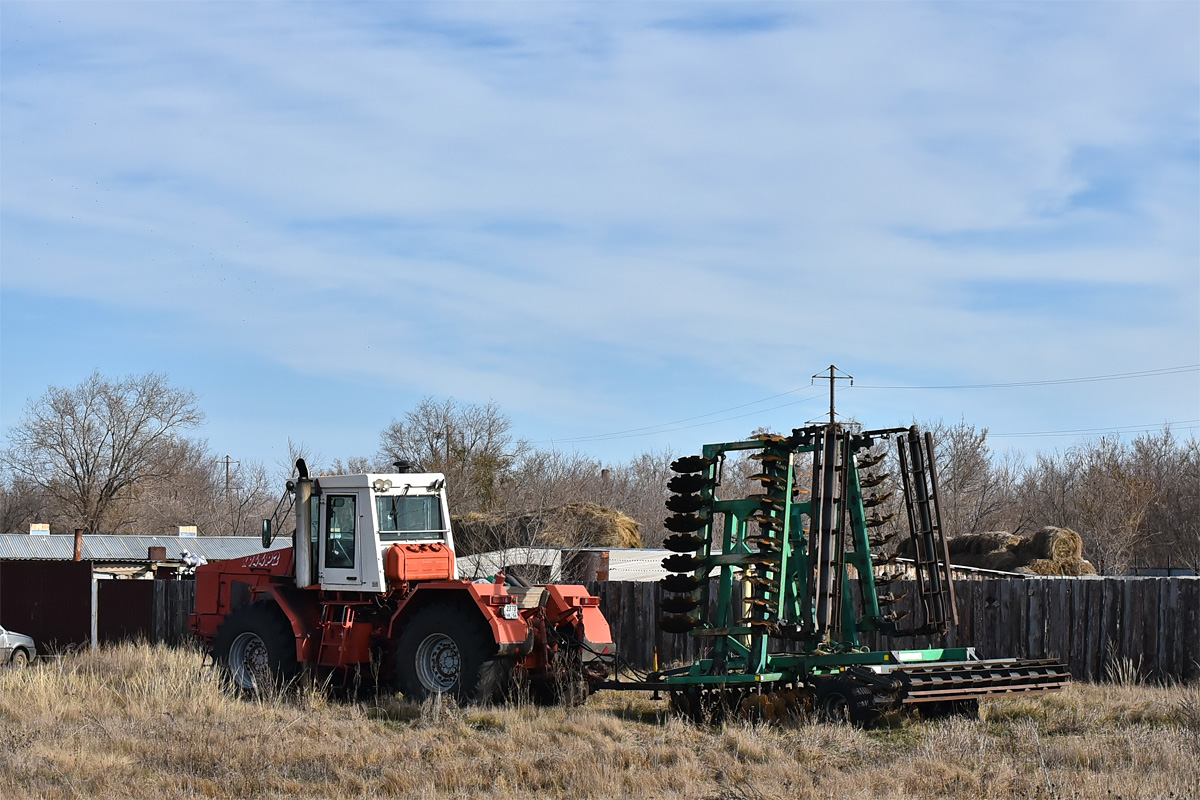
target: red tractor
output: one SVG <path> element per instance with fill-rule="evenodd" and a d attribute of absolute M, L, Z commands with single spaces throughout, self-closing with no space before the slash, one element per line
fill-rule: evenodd
<path fill-rule="evenodd" d="M 445 693 L 463 701 L 491 699 L 520 681 L 527 681 L 532 697 L 543 702 L 580 701 L 605 678 L 613 649 L 611 632 L 594 596 L 578 585 L 532 585 L 502 572 L 486 583 L 458 580 L 443 475 L 430 473 L 361 474 L 311 478 L 302 459 L 297 462 L 298 479 L 287 484 L 294 494 L 297 526 L 292 547 L 203 565 L 196 569 L 196 602 L 189 624 L 236 686 L 248 691 L 287 682 L 305 669 L 337 684 L 371 683 L 398 689 L 414 700 Z M 271 545 L 271 524 L 264 520 L 264 549 Z"/>

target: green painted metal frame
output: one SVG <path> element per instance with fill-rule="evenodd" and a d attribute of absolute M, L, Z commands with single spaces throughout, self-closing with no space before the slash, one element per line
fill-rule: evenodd
<path fill-rule="evenodd" d="M 711 656 L 694 662 L 685 672 L 674 671 L 663 678 L 668 685 L 756 684 L 796 680 L 807 675 L 837 672 L 849 666 L 909 662 L 924 662 L 973 657 L 971 648 L 865 652 L 859 649 L 858 632 L 888 629 L 880 610 L 860 478 L 848 431 L 841 435 L 843 473 L 842 497 L 850 532 L 838 531 L 840 602 L 834 641 L 833 630 L 801 637 L 809 648 L 803 653 L 770 653 L 770 637 L 761 627 L 737 624 L 741 598 L 735 596 L 736 573 L 756 551 L 746 542 L 751 514 L 761 506 L 753 499 L 721 499 L 717 494 L 724 458 L 731 452 L 772 449 L 772 442 L 756 439 L 704 445 L 703 456 L 711 461 L 706 470 L 706 485 L 701 491 L 714 515 L 700 532 L 703 543 L 697 554 L 704 562 L 695 574 L 704 579 L 700 603 L 702 626 L 690 635 L 714 638 Z M 777 590 L 761 592 L 759 596 L 776 602 L 774 613 L 764 613 L 774 623 L 786 622 L 810 631 L 817 629 L 816 611 L 808 590 L 812 571 L 803 516 L 811 519 L 812 501 L 794 502 L 796 456 L 817 451 L 817 443 L 788 448 L 779 560 L 772 570 L 778 575 Z M 714 566 L 717 570 L 715 616 L 709 618 L 712 587 L 708 579 Z M 717 515 L 722 516 L 719 553 L 713 548 Z M 860 619 L 855 616 L 855 599 L 864 612 Z M 853 546 L 845 551 L 847 537 Z M 868 438 L 858 449 L 871 444 Z"/>
<path fill-rule="evenodd" d="M 728 672 L 720 674 L 710 674 L 713 665 L 717 663 L 714 659 L 702 659 L 692 664 L 685 673 L 664 673 L 664 683 L 673 686 L 789 682 L 805 676 L 835 674 L 853 666 L 924 664 L 970 662 L 978 660 L 973 647 L 960 647 L 812 654 L 773 654 L 769 657 L 767 670 L 747 671 L 745 662 L 731 661 L 724 664 Z"/>

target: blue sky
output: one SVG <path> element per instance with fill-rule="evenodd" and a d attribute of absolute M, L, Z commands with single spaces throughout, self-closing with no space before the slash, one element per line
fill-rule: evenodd
<path fill-rule="evenodd" d="M 7 429 L 48 385 L 74 385 L 95 369 L 112 376 L 157 370 L 199 396 L 213 450 L 271 464 L 285 459 L 289 437 L 327 458 L 374 454 L 380 430 L 426 396 L 500 404 L 521 438 L 618 462 L 646 450 L 689 451 L 763 427 L 785 430 L 823 416 L 827 391 L 809 378 L 833 362 L 856 378 L 838 405 L 870 427 L 960 417 L 1000 435 L 995 444 L 1029 452 L 1065 448 L 1090 432 L 1200 423 L 1200 4 L 1184 3 L 30 3 L 0 2 L 0 428 Z M 965 389 L 870 389 L 1022 383 L 1159 371 L 1156 375 L 1099 381 Z"/>

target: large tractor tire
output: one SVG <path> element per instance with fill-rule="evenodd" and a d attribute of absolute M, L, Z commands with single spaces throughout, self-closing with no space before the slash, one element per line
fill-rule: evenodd
<path fill-rule="evenodd" d="M 289 621 L 278 605 L 270 601 L 261 601 L 237 609 L 229 614 L 219 628 L 213 644 L 213 658 L 237 689 L 255 693 L 284 686 L 296 676 L 299 670 L 296 654 L 296 640 Z"/>
<path fill-rule="evenodd" d="M 497 646 L 490 629 L 475 609 L 444 603 L 437 603 L 420 610 L 405 626 L 397 642 L 394 658 L 396 683 L 407 698 L 420 702 L 433 695 L 449 695 L 462 704 L 489 699 L 493 691 L 481 685 L 481 676 L 505 661 L 494 658 Z"/>

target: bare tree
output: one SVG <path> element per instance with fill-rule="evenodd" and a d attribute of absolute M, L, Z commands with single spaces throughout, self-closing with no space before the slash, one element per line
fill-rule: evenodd
<path fill-rule="evenodd" d="M 1130 449 L 1111 437 L 1102 437 L 1056 454 L 1039 454 L 1035 465 L 1023 474 L 1019 491 L 1022 501 L 1022 528 L 1036 529 L 1046 525 L 1071 528 L 1079 532 L 1084 540 L 1084 557 L 1092 561 L 1103 574 L 1120 574 L 1126 570 L 1135 554 L 1146 549 L 1152 542 L 1144 524 L 1155 495 L 1154 483 L 1133 463 Z"/>
<path fill-rule="evenodd" d="M 529 447 L 526 443 L 512 438 L 510 421 L 493 401 L 483 405 L 460 405 L 451 398 L 441 402 L 427 397 L 401 420 L 394 420 L 381 434 L 380 459 L 389 463 L 401 459 L 409 460 L 420 470 L 447 474 L 447 490 L 454 508 L 459 512 L 491 510 L 503 505 L 502 488 Z"/>
<path fill-rule="evenodd" d="M 74 388 L 50 387 L 42 397 L 29 403 L 23 418 L 9 431 L 9 446 L 0 453 L 0 459 L 14 474 L 40 488 L 64 506 L 74 524 L 93 534 L 101 530 L 117 502 L 144 481 L 169 476 L 182 464 L 181 432 L 198 426 L 204 420 L 193 393 L 170 386 L 165 376 L 153 373 L 110 381 L 96 372 Z"/>
<path fill-rule="evenodd" d="M 0 473 L 0 532 L 18 532 L 33 522 L 50 522 L 51 511 L 44 492 L 38 487 L 26 479 L 7 474 Z"/>
<path fill-rule="evenodd" d="M 1131 443 L 1130 468 L 1153 485 L 1153 496 L 1143 524 L 1147 548 L 1137 556 L 1159 565 L 1174 563 L 1200 570 L 1200 441 L 1193 437 L 1187 440 L 1180 440 L 1168 425 L 1161 432 L 1142 435 Z"/>
<path fill-rule="evenodd" d="M 1011 456 L 997 461 L 987 443 L 988 429 L 977 429 L 963 420 L 951 426 L 940 420 L 927 426 L 933 437 L 937 464 L 941 511 L 944 529 L 951 536 L 997 529 L 1003 526 L 1010 508 L 1009 483 L 1014 474 L 1015 462 Z"/>

